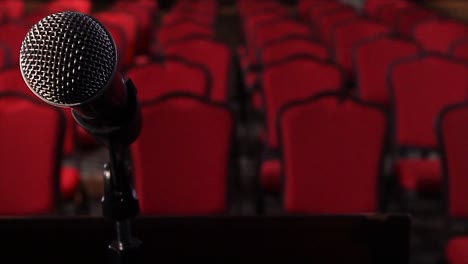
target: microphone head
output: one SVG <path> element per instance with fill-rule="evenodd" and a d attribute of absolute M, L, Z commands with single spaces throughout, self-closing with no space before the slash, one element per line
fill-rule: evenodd
<path fill-rule="evenodd" d="M 77 106 L 90 101 L 104 91 L 112 80 L 117 67 L 117 50 L 112 37 L 102 24 L 93 18 L 84 14 L 76 12 L 61 12 L 47 16 L 34 25 L 27 34 L 22 44 L 20 52 L 20 66 L 23 77 L 30 90 L 40 98 L 50 104 L 63 107 Z"/>

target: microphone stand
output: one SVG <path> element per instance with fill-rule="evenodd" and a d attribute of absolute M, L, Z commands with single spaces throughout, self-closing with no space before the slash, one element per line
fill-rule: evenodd
<path fill-rule="evenodd" d="M 104 217 L 114 221 L 116 232 L 116 239 L 109 246 L 110 259 L 112 264 L 124 264 L 137 263 L 141 262 L 139 254 L 139 249 L 142 242 L 132 236 L 131 220 L 139 214 L 139 206 L 135 191 L 133 187 L 131 168 L 129 162 L 129 147 L 119 143 L 119 141 L 110 139 L 109 150 L 110 161 L 104 165 L 104 194 L 102 199 L 103 213 Z"/>
<path fill-rule="evenodd" d="M 115 226 L 116 236 L 115 240 L 110 243 L 108 247 L 109 258 L 111 264 L 135 264 L 142 263 L 140 248 L 141 248 L 142 242 L 132 236 L 131 220 L 138 216 L 140 210 L 137 196 L 134 188 L 132 167 L 130 163 L 130 144 L 137 139 L 141 128 L 141 109 L 136 97 L 136 90 L 131 79 L 125 83 L 128 93 L 128 111 L 119 121 L 117 125 L 110 126 L 93 124 L 84 117 L 73 111 L 73 115 L 78 124 L 91 134 L 101 141 L 107 146 L 109 153 L 109 162 L 105 164 L 103 173 L 104 179 L 104 193 L 102 199 L 102 206 L 103 216 L 113 222 Z"/>

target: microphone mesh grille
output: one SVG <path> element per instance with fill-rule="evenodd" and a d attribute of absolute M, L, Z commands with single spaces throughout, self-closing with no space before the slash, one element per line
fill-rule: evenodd
<path fill-rule="evenodd" d="M 23 77 L 30 89 L 42 99 L 51 103 L 64 106 L 82 103 L 96 95 L 105 87 L 112 75 L 116 66 L 116 48 L 111 36 L 100 23 L 85 14 L 74 12 L 62 12 L 47 16 L 34 25 L 27 34 L 22 44 L 20 55 L 20 66 Z"/>

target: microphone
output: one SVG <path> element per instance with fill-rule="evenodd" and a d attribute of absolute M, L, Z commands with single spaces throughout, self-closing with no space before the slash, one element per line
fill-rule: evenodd
<path fill-rule="evenodd" d="M 117 70 L 117 48 L 112 36 L 100 22 L 90 16 L 77 12 L 68 11 L 52 14 L 42 19 L 33 26 L 27 34 L 22 44 L 20 52 L 20 69 L 25 82 L 32 92 L 45 102 L 58 107 L 70 108 L 77 123 L 94 136 L 105 142 L 107 136 L 112 135 L 118 137 L 124 144 L 131 144 L 137 137 L 141 128 L 141 110 L 136 98 L 136 90 L 130 79 L 125 82 Z"/>
<path fill-rule="evenodd" d="M 133 238 L 129 221 L 139 214 L 139 205 L 133 185 L 129 146 L 139 135 L 142 122 L 141 109 L 136 96 L 136 89 L 131 80 L 124 81 L 117 71 L 117 51 L 115 43 L 111 35 L 102 24 L 93 18 L 82 13 L 66 11 L 49 15 L 35 24 L 26 35 L 20 50 L 20 69 L 25 82 L 32 92 L 46 103 L 59 107 L 70 108 L 77 123 L 94 136 L 108 146 L 110 161 L 104 166 L 104 191 L 102 203 L 104 217 L 114 220 L 118 238 L 108 246 L 114 263 L 126 263 L 130 259 L 137 259 L 139 255 L 138 250 L 142 241 Z M 139 263 L 133 260 L 127 263 Z"/>

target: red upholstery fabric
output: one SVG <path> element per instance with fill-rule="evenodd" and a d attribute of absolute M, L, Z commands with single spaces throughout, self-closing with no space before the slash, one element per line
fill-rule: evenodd
<path fill-rule="evenodd" d="M 146 121 L 139 138 L 132 146 L 132 153 L 135 166 L 135 176 L 136 188 L 139 198 L 141 210 L 143 215 L 154 214 L 184 215 L 201 214 L 212 214 L 225 213 L 227 208 L 227 178 L 230 148 L 233 126 L 233 121 L 230 113 L 223 108 L 205 104 L 197 100 L 186 98 L 175 98 L 151 105 L 143 106 L 143 117 Z"/>
<path fill-rule="evenodd" d="M 445 165 L 447 169 L 446 173 L 448 183 L 447 187 L 448 197 L 448 213 L 450 217 L 457 218 L 464 218 L 468 217 L 468 202 L 466 189 L 468 185 L 468 177 L 465 176 L 468 174 L 468 164 L 464 158 L 465 158 L 468 153 L 468 140 L 465 135 L 468 131 L 468 118 L 468 107 L 462 106 L 450 110 L 443 115 L 439 123 L 441 134 L 441 140 L 443 144 L 445 155 Z"/>
<path fill-rule="evenodd" d="M 12 91 L 34 97 L 33 93 L 32 92 L 28 87 L 25 82 L 23 78 L 20 69 L 17 67 L 15 67 L 10 70 L 8 70 L 0 72 L 0 92 L 11 91 Z"/>
<path fill-rule="evenodd" d="M 312 0 L 310 1 L 299 1 L 298 8 L 299 17 L 304 21 L 308 21 L 308 20 L 313 9 L 319 9 L 325 7 L 323 6 L 327 7 L 332 5 L 336 5 L 340 4 L 339 2 L 334 0 L 330 1 L 320 1 Z"/>
<path fill-rule="evenodd" d="M 436 14 L 426 9 L 410 7 L 399 13 L 396 19 L 396 24 L 395 28 L 397 32 L 404 36 L 408 37 L 412 37 L 413 31 L 415 26 L 425 20 L 428 20 L 436 17 Z"/>
<path fill-rule="evenodd" d="M 286 211 L 292 213 L 334 214 L 357 213 L 375 213 L 378 209 L 378 181 L 380 170 L 380 164 L 383 151 L 386 127 L 386 118 L 383 112 L 358 104 L 353 101 L 347 101 L 340 103 L 338 97 L 327 97 L 314 101 L 300 103 L 285 110 L 280 118 L 280 127 L 282 134 L 282 143 L 284 167 L 284 206 Z"/>
<path fill-rule="evenodd" d="M 439 159 L 411 159 L 402 159 L 396 162 L 395 167 L 396 173 L 399 178 L 399 182 L 406 190 L 417 191 L 419 190 L 424 191 L 435 191 L 439 189 L 442 183 L 442 173 L 440 161 Z"/>
<path fill-rule="evenodd" d="M 20 93 L 32 98 L 32 100 L 39 100 L 34 94 L 27 86 L 23 78 L 20 70 L 16 67 L 12 69 L 0 72 L 0 92 L 11 92 Z M 61 109 L 65 116 L 66 127 L 65 129 L 64 154 L 66 156 L 71 155 L 75 150 L 76 146 L 75 145 L 76 134 L 75 133 L 75 122 L 73 118 L 69 109 Z"/>
<path fill-rule="evenodd" d="M 406 146 L 432 148 L 437 147 L 434 129 L 434 123 L 439 112 L 442 108 L 450 104 L 465 101 L 468 97 L 468 66 L 456 63 L 441 56 L 428 55 L 407 60 L 396 65 L 393 69 L 390 76 L 391 86 L 393 90 L 395 107 L 396 133 L 396 141 L 399 146 Z M 450 89 L 446 89 L 447 85 L 450 85 Z"/>
<path fill-rule="evenodd" d="M 247 47 L 247 55 L 248 61 L 252 64 L 257 62 L 257 50 L 258 46 L 256 40 L 258 30 L 257 29 L 257 25 L 260 25 L 264 23 L 270 23 L 268 22 L 281 19 L 281 15 L 274 13 L 261 13 L 261 14 L 250 16 L 244 19 L 244 35 Z"/>
<path fill-rule="evenodd" d="M 317 17 L 316 22 L 316 28 L 318 31 L 317 33 L 320 39 L 327 45 L 331 45 L 333 40 L 333 30 L 335 26 L 343 22 L 343 21 L 347 21 L 353 18 L 357 18 L 358 14 L 355 10 L 351 9 L 340 9 L 335 12 L 331 13 L 327 13 L 321 16 Z"/>
<path fill-rule="evenodd" d="M 257 33 L 255 41 L 257 45 L 257 48 L 263 48 L 266 43 L 282 38 L 288 35 L 297 35 L 307 37 L 311 37 L 311 31 L 306 25 L 298 23 L 294 21 L 290 20 L 277 20 L 271 23 L 267 23 L 257 26 L 256 33 Z"/>
<path fill-rule="evenodd" d="M 24 24 L 14 23 L 3 25 L 0 28 L 0 42 L 7 46 L 12 54 L 20 54 L 21 45 L 26 35 L 30 28 Z M 13 56 L 13 66 L 19 65 L 19 55 L 17 56 Z"/>
<path fill-rule="evenodd" d="M 3 71 L 8 68 L 14 64 L 14 62 L 13 61 L 17 58 L 13 58 L 13 57 L 9 48 L 7 45 L 3 46 L 0 42 L 0 71 Z"/>
<path fill-rule="evenodd" d="M 309 9 L 308 14 L 308 21 L 314 23 L 316 22 L 316 18 L 322 14 L 329 13 L 332 11 L 341 9 L 347 5 L 337 1 L 331 1 L 329 2 L 323 1 L 318 4 L 314 5 L 313 7 Z"/>
<path fill-rule="evenodd" d="M 1 6 L 2 4 L 2 9 L 6 11 L 7 21 L 14 21 L 19 19 L 23 17 L 25 10 L 25 4 L 23 0 L 5 0 L 7 1 L 2 1 Z"/>
<path fill-rule="evenodd" d="M 261 52 L 261 56 L 262 64 L 265 65 L 288 57 L 295 54 L 310 54 L 318 59 L 325 60 L 329 59 L 329 54 L 327 48 L 320 44 L 316 42 L 309 41 L 305 39 L 291 39 L 276 43 L 272 45 L 265 46 Z"/>
<path fill-rule="evenodd" d="M 397 60 L 417 54 L 420 50 L 418 46 L 413 42 L 405 41 L 395 38 L 384 36 L 368 41 L 366 41 L 356 47 L 354 53 L 354 61 L 358 85 L 359 95 L 361 99 L 380 103 L 387 106 L 390 106 L 389 90 L 387 76 L 390 65 Z"/>
<path fill-rule="evenodd" d="M 239 9 L 242 16 L 245 17 L 263 14 L 268 13 L 286 14 L 288 11 L 286 7 L 277 2 L 272 1 L 266 2 L 260 2 L 250 1 L 250 3 L 243 4 L 239 4 Z"/>
<path fill-rule="evenodd" d="M 75 11 L 80 12 L 85 14 L 89 14 L 91 11 L 92 7 L 92 3 L 88 0 L 75 0 L 71 1 L 63 0 L 56 0 L 47 4 L 48 11 L 52 13 L 58 12 L 69 11 Z"/>
<path fill-rule="evenodd" d="M 364 39 L 390 32 L 390 28 L 381 24 L 373 22 L 369 20 L 363 19 L 358 19 L 348 22 L 340 23 L 339 25 L 335 26 L 333 44 L 335 52 L 335 61 L 346 69 L 351 77 L 353 69 L 352 60 L 353 49 L 356 43 Z"/>
<path fill-rule="evenodd" d="M 115 5 L 114 10 L 121 12 L 123 11 L 131 13 L 137 21 L 139 29 L 139 37 L 137 43 L 137 53 L 142 54 L 146 54 L 149 50 L 149 45 L 151 37 L 153 26 L 153 18 L 156 14 L 157 6 L 154 1 L 150 1 L 145 3 L 133 2 L 119 2 Z M 150 4 L 152 2 L 155 4 Z"/>
<path fill-rule="evenodd" d="M 199 13 L 212 17 L 216 14 L 217 6 L 216 2 L 210 1 L 184 1 L 186 2 L 181 1 L 173 6 L 171 10 L 171 12 L 185 12 L 187 11 L 195 13 Z"/>
<path fill-rule="evenodd" d="M 376 19 L 390 27 L 394 27 L 396 24 L 397 19 L 400 13 L 404 12 L 410 5 L 405 1 L 398 1 L 393 3 L 382 5 L 380 6 L 376 13 Z"/>
<path fill-rule="evenodd" d="M 276 159 L 271 159 L 273 160 L 267 160 L 263 162 L 262 162 L 260 174 L 261 179 L 262 187 L 266 190 L 277 192 L 281 190 L 282 182 L 282 165 L 280 160 Z"/>
<path fill-rule="evenodd" d="M 254 62 L 259 60 L 259 54 L 266 44 L 270 42 L 276 41 L 285 37 L 294 35 L 295 36 L 302 36 L 305 38 L 312 38 L 312 33 L 310 28 L 303 24 L 290 20 L 285 20 L 281 19 L 257 25 L 255 32 L 254 44 L 249 47 L 253 47 L 249 51 L 249 60 Z"/>
<path fill-rule="evenodd" d="M 132 15 L 127 12 L 114 11 L 102 12 L 95 15 L 98 20 L 103 21 L 107 23 L 113 24 L 119 27 L 124 31 L 126 43 L 125 50 L 119 50 L 125 54 L 124 58 L 125 62 L 125 65 L 129 66 L 132 65 L 136 51 L 136 47 L 137 41 L 139 36 L 137 34 L 138 30 L 138 26 L 136 18 Z"/>
<path fill-rule="evenodd" d="M 205 25 L 209 27 L 213 26 L 214 20 L 214 16 L 204 15 L 206 14 L 190 11 L 188 10 L 184 12 L 171 12 L 162 18 L 162 25 L 169 25 L 175 23 L 179 21 L 192 21 L 198 23 L 196 24 L 201 24 Z"/>
<path fill-rule="evenodd" d="M 375 17 L 377 14 L 377 12 L 381 6 L 403 1 L 405 0 L 366 0 L 364 5 L 364 9 L 366 13 L 370 16 Z"/>
<path fill-rule="evenodd" d="M 232 57 L 231 50 L 226 45 L 206 39 L 196 39 L 171 45 L 165 48 L 165 55 L 175 55 L 183 57 L 189 61 L 203 65 L 208 69 L 212 76 L 212 100 L 219 102 L 226 102 L 229 98 L 228 90 L 232 64 Z"/>
<path fill-rule="evenodd" d="M 468 28 L 465 24 L 459 23 L 452 21 L 440 19 L 434 19 L 432 20 L 428 20 L 417 25 L 414 29 L 414 37 L 426 50 L 439 52 L 446 53 L 450 47 L 452 43 L 461 38 L 468 37 Z"/>
<path fill-rule="evenodd" d="M 129 71 L 128 76 L 135 84 L 137 88 L 139 100 L 143 102 L 152 100 L 172 92 L 182 91 L 192 93 L 203 97 L 207 93 L 208 85 L 208 77 L 202 69 L 179 62 L 168 59 L 164 65 L 153 63 L 134 68 Z"/>
<path fill-rule="evenodd" d="M 214 32 L 212 28 L 203 26 L 186 21 L 169 26 L 162 26 L 157 34 L 157 39 L 159 44 L 164 47 L 167 43 L 181 39 L 190 35 L 201 35 L 210 38 L 214 37 Z"/>
<path fill-rule="evenodd" d="M 60 139 L 62 121 L 60 111 L 53 107 L 44 104 L 40 104 L 18 97 L 2 97 L 0 99 L 1 125 L 0 172 L 0 215 L 27 215 L 51 213 L 55 209 L 54 192 L 54 187 L 57 180 L 56 169 L 58 165 L 57 155 L 62 143 Z"/>
<path fill-rule="evenodd" d="M 463 264 L 468 263 L 468 237 L 457 237 L 452 239 L 451 239 L 446 246 L 446 251 L 445 249 L 446 255 L 447 263 L 452 264 Z"/>
<path fill-rule="evenodd" d="M 277 133 L 276 129 L 277 123 L 277 115 L 280 108 L 289 102 L 306 98 L 327 90 L 338 90 L 342 88 L 343 84 L 343 77 L 341 71 L 333 65 L 324 63 L 307 58 L 298 57 L 279 64 L 273 65 L 265 68 L 261 78 L 263 86 L 267 119 L 268 142 L 268 146 L 273 149 L 278 147 Z"/>
<path fill-rule="evenodd" d="M 64 166 L 61 168 L 60 181 L 60 187 L 63 200 L 64 199 L 72 199 L 75 194 L 80 183 L 80 173 L 79 169 L 71 166 Z"/>
<path fill-rule="evenodd" d="M 452 45 L 452 47 L 450 51 L 451 55 L 457 58 L 459 58 L 468 61 L 468 38 L 466 38 L 459 41 L 458 41 Z"/>

